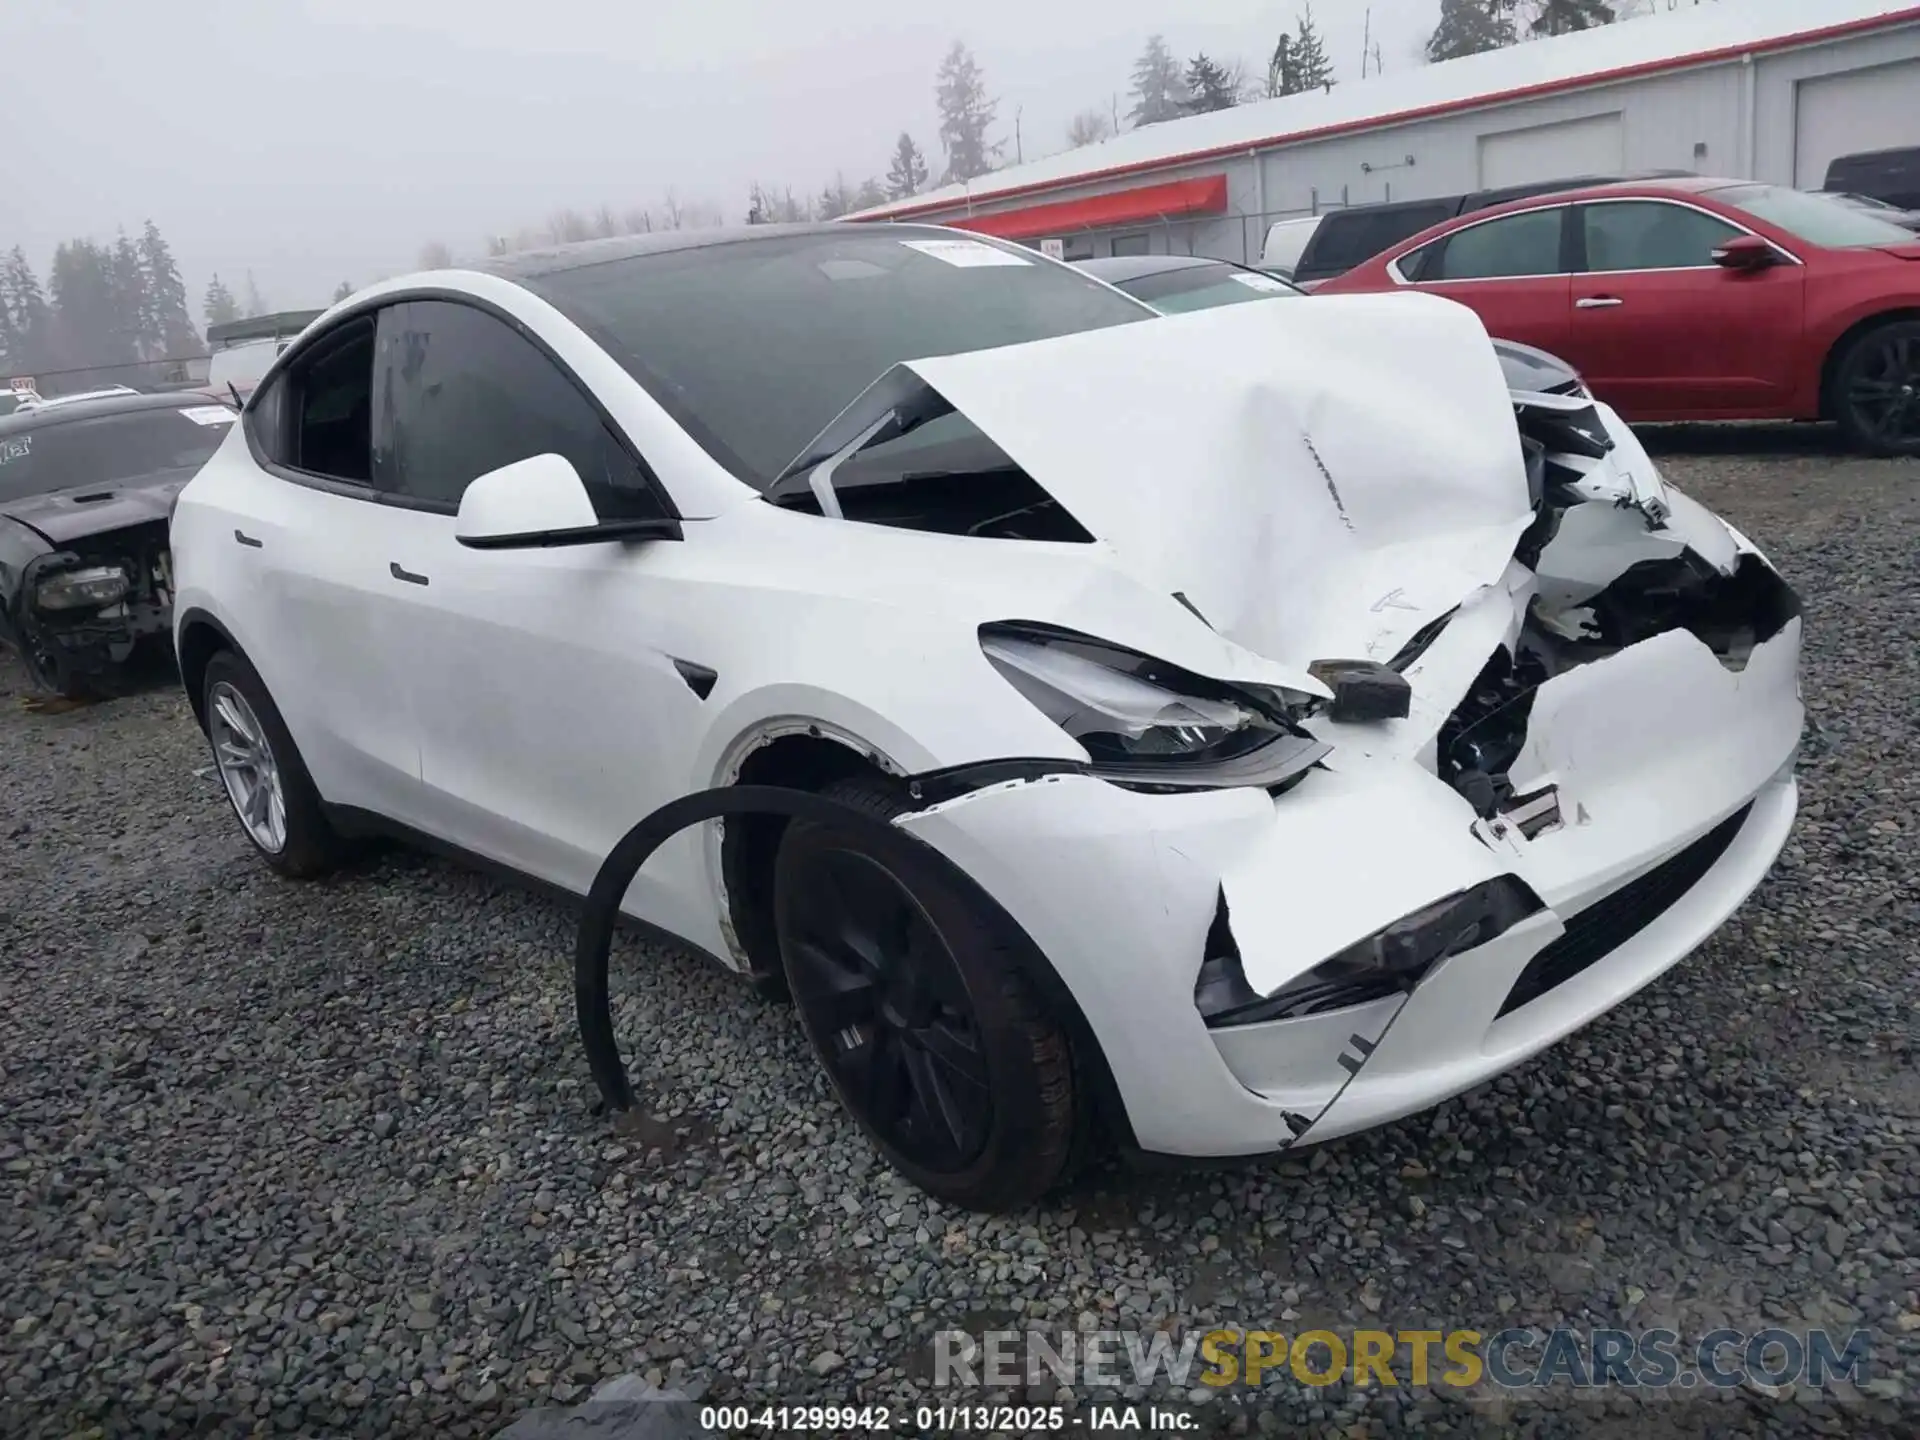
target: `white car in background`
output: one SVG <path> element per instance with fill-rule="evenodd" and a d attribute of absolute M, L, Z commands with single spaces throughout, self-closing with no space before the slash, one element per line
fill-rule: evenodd
<path fill-rule="evenodd" d="M 172 530 L 180 668 L 247 838 L 283 874 L 317 875 L 369 830 L 414 835 L 581 894 L 628 827 L 684 796 L 745 784 L 816 792 L 891 828 L 877 849 L 851 821 L 751 815 L 682 831 L 636 877 L 624 907 L 750 975 L 784 979 L 840 1098 L 891 1162 L 927 1190 L 965 1206 L 1014 1207 L 1047 1190 L 1088 1122 L 1138 1149 L 1186 1157 L 1267 1155 L 1404 1116 L 1503 1071 L 1620 1002 L 1698 946 L 1766 874 L 1794 818 L 1800 619 L 1792 592 L 1746 539 L 1664 483 L 1628 429 L 1584 395 L 1511 395 L 1483 328 L 1465 308 L 1416 295 L 1228 306 L 1164 319 L 1103 283 L 1013 245 L 928 227 L 839 225 L 623 237 L 385 282 L 328 311 L 275 363 L 224 446 L 181 495 Z M 931 846 L 951 872 L 895 864 L 896 835 Z"/>

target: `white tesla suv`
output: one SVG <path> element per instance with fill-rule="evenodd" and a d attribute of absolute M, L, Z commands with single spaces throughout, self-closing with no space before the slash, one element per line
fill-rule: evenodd
<path fill-rule="evenodd" d="M 1795 815 L 1800 619 L 1794 594 L 1746 539 L 1663 481 L 1628 429 L 1583 394 L 1511 394 L 1480 322 L 1456 304 L 1404 294 L 1237 306 L 1166 318 L 1084 274 L 1014 246 L 928 227 L 832 225 L 614 239 L 385 282 L 333 308 L 275 362 L 224 446 L 183 492 L 171 525 L 180 667 L 241 825 L 270 865 L 312 876 L 370 830 L 422 837 L 580 894 L 628 827 L 683 796 L 743 784 L 816 792 L 939 853 L 949 879 L 900 865 L 851 822 L 748 814 L 684 829 L 637 874 L 623 907 L 746 974 L 785 984 L 841 1098 L 890 1161 L 929 1191 L 973 1207 L 1021 1205 L 1052 1185 L 1089 1120 L 1127 1147 L 1185 1157 L 1264 1155 L 1405 1116 L 1508 1068 L 1620 1002 L 1698 946 L 1767 873 Z"/>

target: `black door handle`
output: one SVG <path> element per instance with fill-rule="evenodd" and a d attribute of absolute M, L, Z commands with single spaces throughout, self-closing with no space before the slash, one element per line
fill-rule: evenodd
<path fill-rule="evenodd" d="M 238 528 L 233 531 L 235 541 L 242 545 L 253 548 L 263 548 L 263 542 L 242 532 Z"/>
<path fill-rule="evenodd" d="M 390 573 L 395 579 L 408 583 L 424 586 L 429 584 L 429 578 L 423 574 L 408 571 L 396 562 L 390 562 Z"/>

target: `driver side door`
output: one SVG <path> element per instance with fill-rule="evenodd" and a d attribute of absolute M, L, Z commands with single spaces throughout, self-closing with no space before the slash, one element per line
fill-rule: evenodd
<path fill-rule="evenodd" d="M 449 297 L 411 300 L 383 316 L 376 430 L 387 439 L 381 469 L 390 504 L 410 514 L 404 552 L 385 557 L 408 575 L 406 641 L 428 832 L 517 871 L 582 894 L 618 837 L 657 806 L 687 790 L 703 705 L 666 650 L 675 613 L 699 602 L 676 579 L 681 542 L 661 541 L 502 549 L 469 548 L 457 542 L 455 516 L 469 481 L 517 461 L 553 452 L 572 462 L 603 520 L 652 518 L 672 511 L 644 464 L 582 384 L 526 329 L 477 304 Z M 689 934 L 683 886 L 667 886 L 659 877 L 679 868 L 665 853 L 636 883 L 632 906 L 648 919 Z M 696 832 L 676 840 L 672 853 L 696 853 Z"/>

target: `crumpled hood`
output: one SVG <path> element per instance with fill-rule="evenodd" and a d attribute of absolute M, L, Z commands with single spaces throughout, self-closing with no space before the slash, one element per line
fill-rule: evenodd
<path fill-rule="evenodd" d="M 104 484 L 84 485 L 0 502 L 0 517 L 14 520 L 39 533 L 49 544 L 60 546 L 85 537 L 168 518 L 173 500 L 198 467 L 174 468 Z"/>
<path fill-rule="evenodd" d="M 1525 466 L 1502 368 L 1477 316 L 1453 302 L 1420 295 L 1358 295 L 1317 298 L 1312 304 L 1231 306 L 1003 348 L 909 362 L 908 367 L 980 428 L 1134 573 L 1162 593 L 1183 595 L 1220 634 L 1256 653 L 1302 667 L 1319 658 L 1391 658 L 1418 629 L 1500 578 L 1531 513 Z"/>

